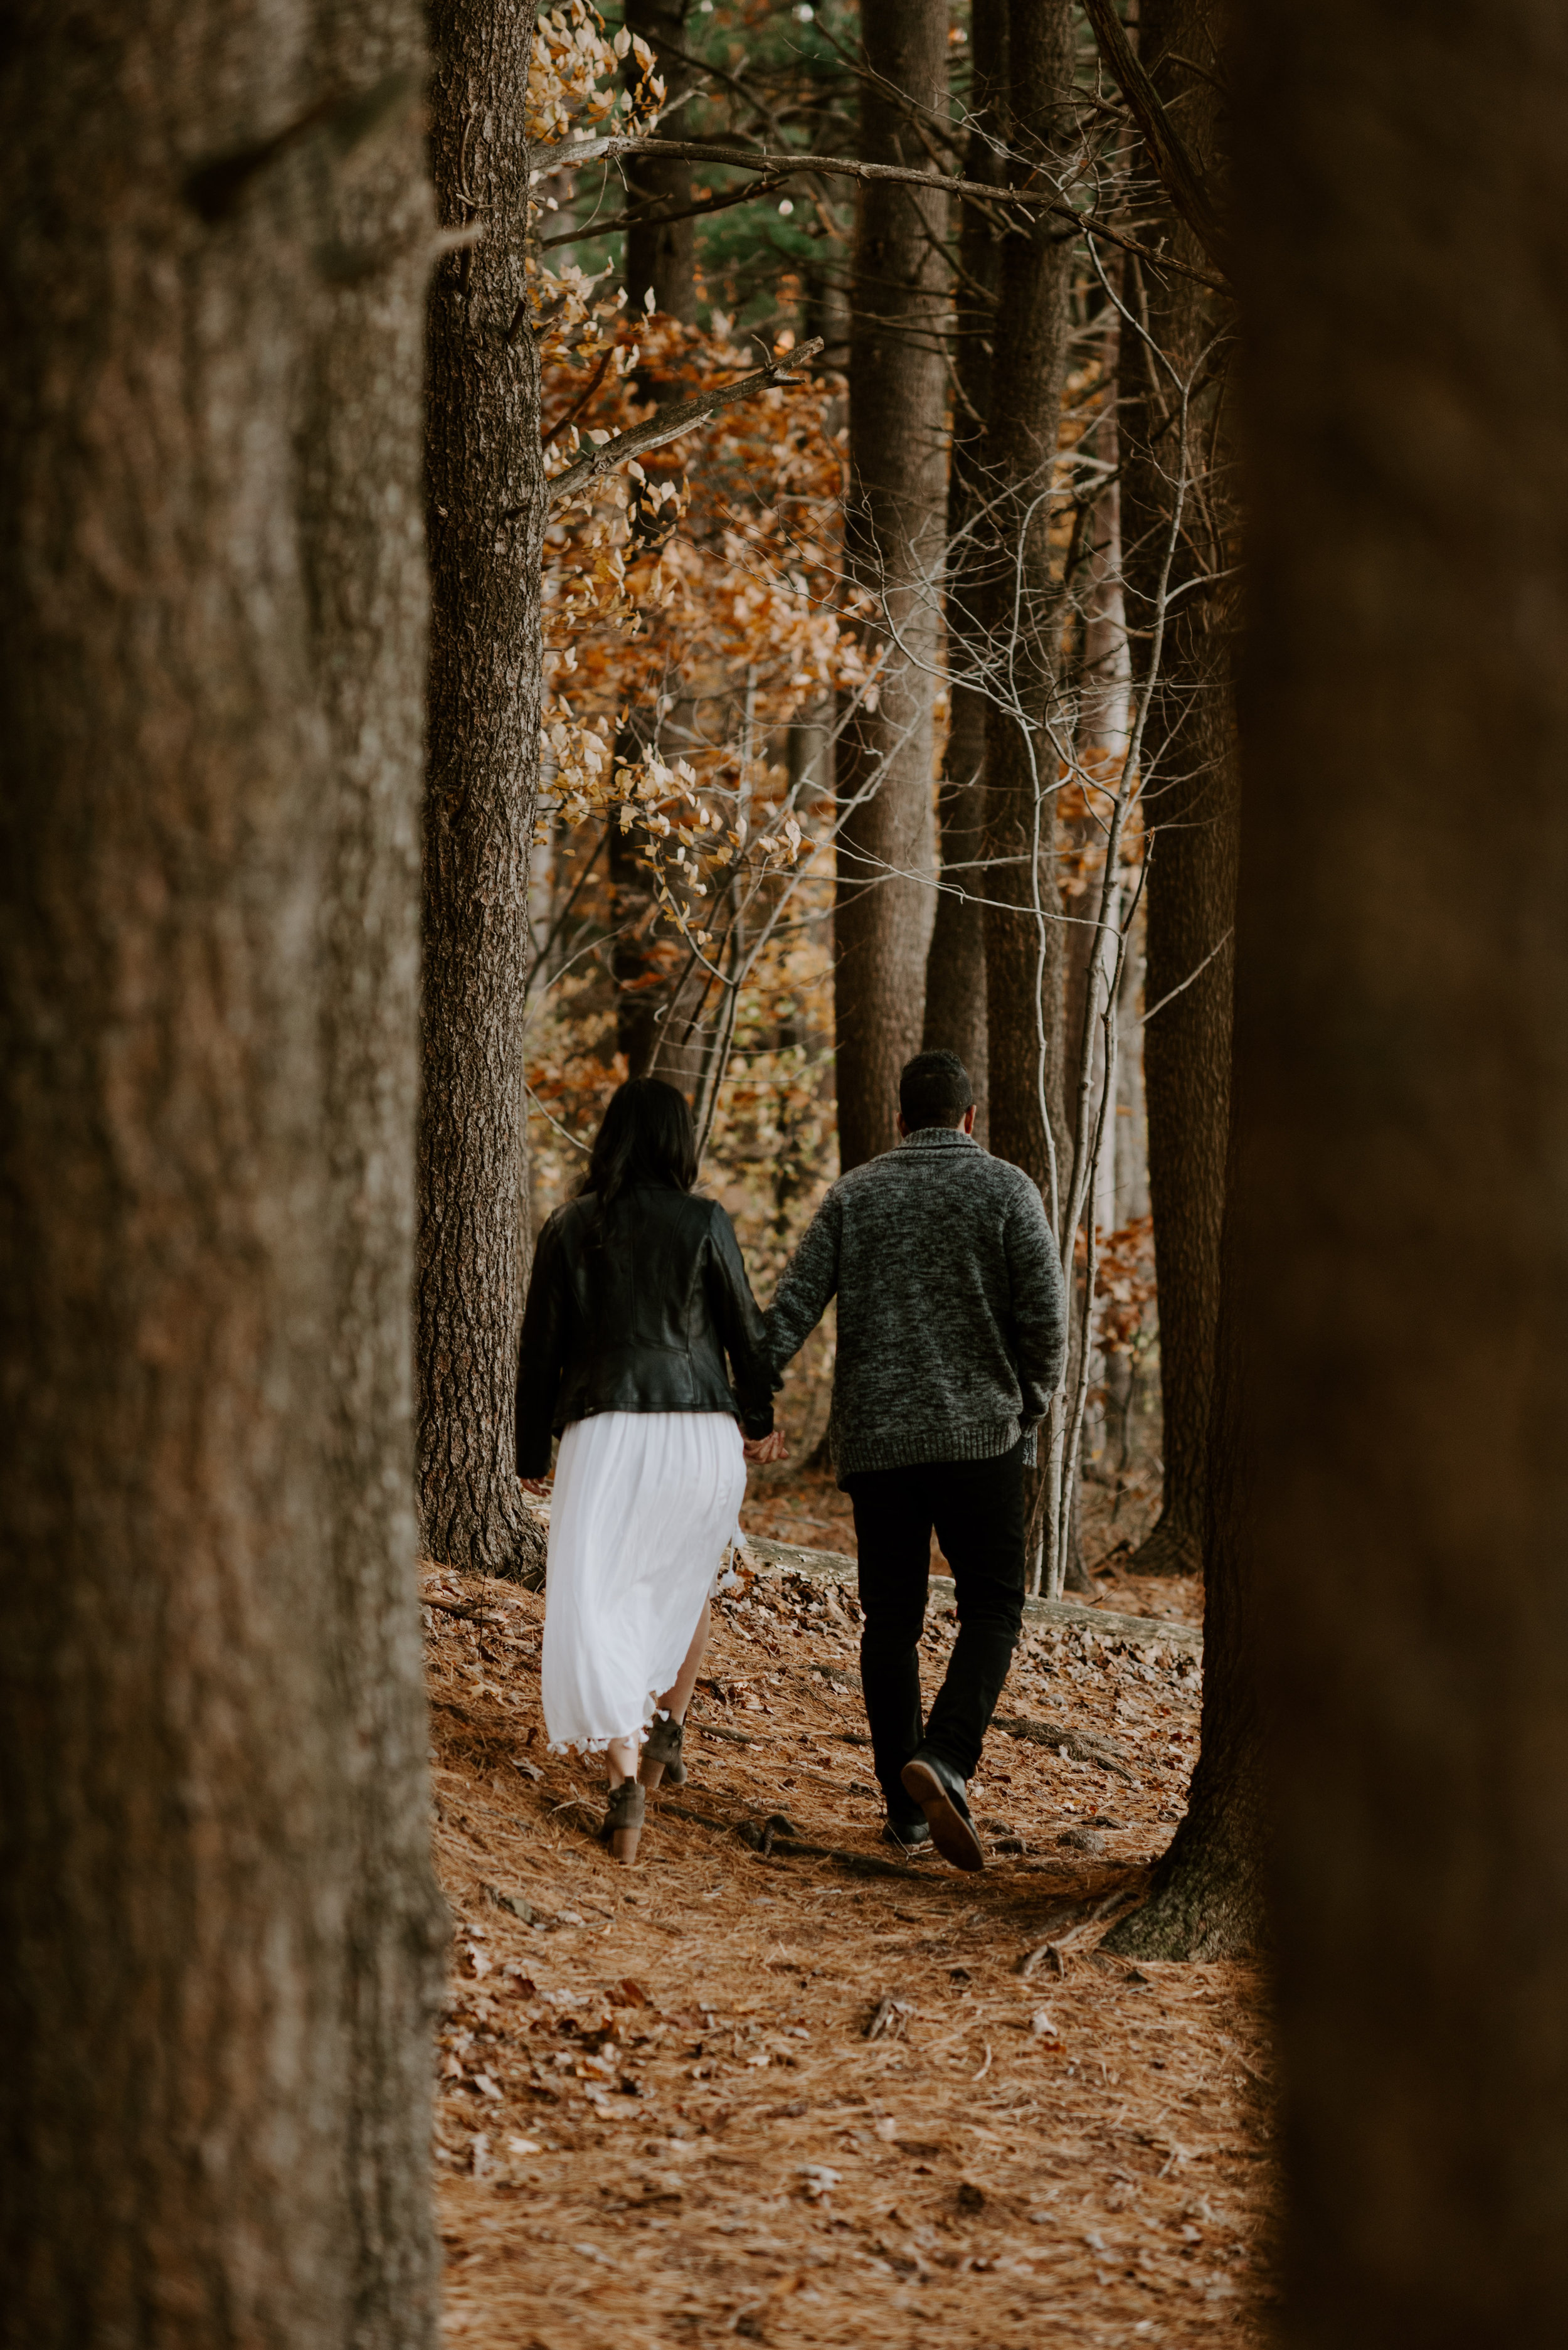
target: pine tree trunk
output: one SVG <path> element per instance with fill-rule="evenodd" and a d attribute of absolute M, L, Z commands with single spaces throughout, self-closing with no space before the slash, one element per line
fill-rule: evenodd
<path fill-rule="evenodd" d="M 1199 1757 L 1189 1786 L 1186 1814 L 1157 1868 L 1149 1900 L 1107 1935 L 1104 1947 L 1126 1955 L 1182 1960 L 1213 1960 L 1251 1952 L 1265 1938 L 1263 1866 L 1267 1825 L 1257 1688 L 1259 1664 L 1257 1619 L 1262 1553 L 1257 1527 L 1257 1482 L 1245 1415 L 1249 1378 L 1264 1371 L 1254 1343 L 1255 1303 L 1248 1289 L 1251 1268 L 1239 1241 L 1256 1194 L 1257 1173 L 1239 1097 L 1231 1158 L 1211 1415 L 1206 1457 L 1204 1679 Z M 1238 1016 L 1246 1019 L 1250 966 L 1239 967 Z"/>
<path fill-rule="evenodd" d="M 988 659 L 986 952 L 992 1149 L 1032 1175 L 1054 1214 L 1064 1201 L 1066 1133 L 1061 1107 L 1064 962 L 1054 858 L 1055 754 L 1036 730 L 1050 709 L 1055 683 L 1054 629 L 1058 608 L 1049 561 L 1048 524 L 1069 324 L 1073 244 L 1044 213 L 1031 224 L 1014 218 L 1002 242 L 991 423 L 985 444 L 984 476 L 992 504 L 983 565 L 982 606 Z M 1073 120 L 1073 14 L 1067 0 L 1011 0 L 1007 139 L 1010 151 L 1059 171 Z"/>
<path fill-rule="evenodd" d="M 429 222 L 414 123 L 419 28 L 400 5 L 300 12 L 194 0 L 181 9 L 14 11 L 0 82 L 0 172 L 10 228 L 0 265 L 0 660 L 6 719 L 0 892 L 3 1498 L 11 1572 L 0 1716 L 5 1804 L 0 1971 L 0 2341 L 22 2346 L 428 2344 L 433 2335 L 426 2135 L 431 1925 L 406 1488 L 408 1093 L 410 736 L 393 708 L 379 758 L 358 720 L 389 661 L 419 665 L 423 602 L 411 495 L 418 443 L 417 327 Z M 359 435 L 334 412 L 337 331 L 361 359 Z M 367 880 L 361 935 L 337 920 L 330 893 L 354 870 Z M 383 1020 L 366 994 L 401 966 L 403 1003 Z M 402 63 L 410 79 L 360 110 L 369 82 Z M 380 1090 L 390 1104 L 379 1144 L 365 1104 Z"/>
<path fill-rule="evenodd" d="M 1181 527 L 1168 586 L 1180 594 L 1171 609 L 1143 743 L 1144 810 L 1151 857 L 1147 891 L 1146 1003 L 1155 1014 L 1143 1033 L 1148 1161 L 1158 1293 L 1164 1470 L 1163 1514 L 1136 1555 L 1137 1572 L 1194 1573 L 1200 1567 L 1206 1503 L 1204 1465 L 1212 1379 L 1229 1123 L 1233 953 L 1223 942 L 1234 924 L 1238 790 L 1233 651 L 1239 606 L 1231 303 L 1189 278 L 1151 273 L 1132 304 L 1170 368 L 1152 357 L 1143 338 L 1124 330 L 1124 529 L 1134 647 L 1146 672 L 1178 475 L 1186 471 Z M 1219 181 L 1224 100 L 1204 72 L 1220 72 L 1210 0 L 1147 0 L 1141 16 L 1141 55 L 1199 168 Z M 1178 258 L 1204 266 L 1208 259 L 1192 233 L 1168 206 L 1161 230 Z M 1194 385 L 1182 466 L 1179 398 L 1169 368 Z"/>
<path fill-rule="evenodd" d="M 991 505 L 976 557 L 986 672 L 985 942 L 990 1149 L 1033 1177 L 1054 1224 L 1065 1206 L 1067 1135 L 1063 1113 L 1064 958 L 1054 850 L 1055 756 L 1039 730 L 1055 692 L 1057 597 L 1051 575 L 1047 526 L 1067 344 L 1073 246 L 1042 216 L 1030 224 L 1014 218 L 1002 240 L 990 422 L 982 473 Z M 1073 14 L 1067 0 L 1010 0 L 1005 134 L 1009 153 L 1059 172 L 1073 116 Z M 1050 1513 L 1048 1449 L 1060 1437 L 1060 1402 L 1025 1483 L 1033 1574 L 1037 1573 Z"/>
<path fill-rule="evenodd" d="M 427 1720 L 416 1572 L 411 1323 L 418 1079 L 420 847 L 428 591 L 423 553 L 423 371 L 431 206 L 417 98 L 426 69 L 421 11 L 377 0 L 333 0 L 319 62 L 325 87 L 368 91 L 399 72 L 407 78 L 395 130 L 335 185 L 333 245 L 347 259 L 330 279 L 306 434 L 306 518 L 316 678 L 331 747 L 324 1065 L 332 1146 L 333 1316 L 327 1416 L 347 1738 L 357 1853 L 346 1923 L 351 2117 L 345 2173 L 358 2262 L 350 2342 L 365 2350 L 421 2350 L 437 2336 L 438 2275 L 431 2213 L 431 2030 L 442 1987 L 449 1920 L 431 1865 Z"/>
<path fill-rule="evenodd" d="M 1248 712 L 1243 959 L 1257 943 L 1262 998 L 1241 1073 L 1256 1097 L 1252 1426 L 1269 1611 L 1265 1692 L 1279 1812 L 1271 1857 L 1290 2188 L 1284 2337 L 1300 2350 L 1557 2343 L 1568 2318 L 1568 804 L 1567 569 L 1568 53 L 1557 8 L 1465 5 L 1419 16 L 1332 1 L 1263 11 L 1242 93 L 1257 573 Z"/>
<path fill-rule="evenodd" d="M 990 216 L 971 203 L 961 211 L 955 313 L 954 383 L 948 495 L 946 617 L 950 688 L 949 728 L 938 807 L 941 868 L 950 884 L 938 897 L 928 957 L 922 1046 L 957 1051 L 970 1071 L 977 1108 L 975 1132 L 983 1144 L 989 1140 L 984 904 L 984 774 L 987 699 L 978 677 L 984 666 L 981 595 L 985 438 L 991 416 L 992 362 L 1000 280 L 1000 242 Z M 962 170 L 970 181 L 999 182 L 1002 167 L 993 143 L 1005 91 L 1007 66 L 1007 0 L 973 0 L 971 12 L 970 131 Z"/>
<path fill-rule="evenodd" d="M 524 993 L 528 963 L 527 879 L 541 712 L 540 586 L 544 513 L 538 355 L 528 313 L 524 253 L 529 161 L 523 117 L 534 8 L 498 9 L 493 0 L 438 0 L 431 12 L 431 148 L 441 221 L 450 230 L 481 223 L 483 240 L 439 263 L 430 307 L 428 486 L 432 601 L 424 874 L 423 1080 L 419 1143 L 417 1460 L 422 1539 L 431 1555 L 463 1567 L 536 1581 L 543 1569 L 543 1541 L 522 1504 L 515 1476 L 514 1394 L 523 1298 L 517 1223 L 526 1148 L 523 1062 Z"/>
<path fill-rule="evenodd" d="M 927 953 L 933 915 L 933 706 L 944 526 L 946 370 L 941 341 L 946 297 L 945 198 L 876 182 L 857 188 L 851 327 L 849 474 L 846 508 L 846 560 L 853 582 L 881 611 L 865 633 L 868 660 L 881 656 L 876 703 L 847 713 L 837 750 L 836 789 L 844 816 L 838 841 L 835 989 L 839 1151 L 844 1171 L 895 1144 L 898 1070 L 920 1045 Z M 944 0 L 863 0 L 860 29 L 868 78 L 861 82 L 861 155 L 867 161 L 925 161 L 925 151 L 890 92 L 946 115 L 948 11 Z"/>
<path fill-rule="evenodd" d="M 649 834 L 640 820 L 623 833 L 613 811 L 608 825 L 607 858 L 612 920 L 617 930 L 611 962 L 617 992 L 617 1042 L 631 1076 L 657 1072 L 692 1096 L 701 1068 L 701 1049 L 683 1035 L 695 1011 L 698 992 L 689 982 L 684 993 L 657 951 L 658 895 L 649 858 Z M 625 309 L 634 324 L 652 310 L 690 325 L 697 317 L 695 220 L 633 225 L 626 232 Z M 692 85 L 693 69 L 661 47 L 661 40 L 686 47 L 686 0 L 629 0 L 624 23 L 653 49 L 670 105 Z M 627 191 L 633 201 L 673 207 L 692 201 L 691 165 L 683 160 L 644 156 L 627 165 Z M 658 745 L 661 733 L 686 747 L 681 729 L 691 725 L 691 704 L 670 712 L 663 725 L 656 710 L 629 712 L 618 741 L 618 754 L 637 762 Z M 636 372 L 638 398 L 655 402 L 684 395 L 667 380 L 645 366 Z M 633 55 L 626 60 L 626 79 L 635 89 L 644 71 Z M 689 135 L 682 112 L 670 118 L 675 140 Z"/>
<path fill-rule="evenodd" d="M 633 224 L 626 232 L 625 276 L 627 311 L 635 318 L 641 314 L 650 290 L 655 310 L 690 325 L 697 318 L 696 221 L 692 218 Z M 670 41 L 678 50 L 687 48 L 688 0 L 626 0 L 622 19 L 628 32 L 641 36 L 654 52 L 658 73 L 666 85 L 666 106 L 672 106 L 695 78 L 691 68 L 660 45 Z M 645 156 L 628 160 L 624 169 L 629 203 L 672 209 L 692 203 L 691 165 L 681 159 Z M 676 140 L 691 136 L 682 110 L 670 115 L 670 134 Z M 629 57 L 625 70 L 633 87 L 641 78 L 642 68 Z"/>

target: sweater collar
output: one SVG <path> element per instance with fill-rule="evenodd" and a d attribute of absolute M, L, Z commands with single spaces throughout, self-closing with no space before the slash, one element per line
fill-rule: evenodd
<path fill-rule="evenodd" d="M 918 1129 L 901 1139 L 898 1148 L 903 1149 L 921 1148 L 942 1149 L 957 1146 L 972 1149 L 978 1147 L 972 1135 L 966 1134 L 961 1128 L 949 1128 L 934 1126 Z"/>

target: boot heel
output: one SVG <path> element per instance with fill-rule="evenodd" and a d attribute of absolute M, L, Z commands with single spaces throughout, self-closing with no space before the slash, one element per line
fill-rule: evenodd
<path fill-rule="evenodd" d="M 601 1834 L 618 1863 L 629 1866 L 635 1859 L 645 1819 L 644 1790 L 634 1778 L 622 1781 L 611 1793 Z"/>
<path fill-rule="evenodd" d="M 666 1779 L 672 1787 L 684 1784 L 688 1774 L 682 1757 L 684 1721 L 667 1715 L 659 1715 L 651 1726 L 643 1751 L 639 1778 L 645 1788 L 658 1788 Z"/>

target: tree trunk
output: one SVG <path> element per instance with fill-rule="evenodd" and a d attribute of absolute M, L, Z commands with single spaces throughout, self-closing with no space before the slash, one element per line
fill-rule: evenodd
<path fill-rule="evenodd" d="M 180 10 L 27 9 L 12 22 L 0 85 L 0 162 L 11 229 L 0 265 L 0 660 L 7 721 L 0 859 L 3 1448 L 0 1483 L 12 1568 L 0 1710 L 3 1783 L 0 2340 L 21 2346 L 428 2344 L 433 2337 L 426 2134 L 431 1912 L 406 1495 L 410 731 L 395 701 L 378 754 L 361 715 L 421 650 L 417 330 L 429 221 L 407 83 L 360 105 L 390 67 L 419 68 L 418 25 L 400 5 L 300 11 L 194 0 Z M 339 412 L 338 333 L 359 357 L 358 431 Z M 354 872 L 366 882 L 360 927 L 338 921 L 329 894 Z"/>
<path fill-rule="evenodd" d="M 1259 1544 L 1256 1476 L 1244 1414 L 1249 1380 L 1266 1369 L 1253 1339 L 1255 1306 L 1247 1288 L 1251 1268 L 1238 1243 L 1258 1181 L 1239 1101 L 1231 1156 L 1211 1418 L 1207 1450 L 1207 1519 L 1202 1561 L 1205 1580 L 1204 1678 L 1199 1757 L 1189 1787 L 1186 1814 L 1157 1869 L 1149 1900 L 1107 1935 L 1104 1947 L 1128 1956 L 1210 1960 L 1252 1951 L 1264 1938 L 1263 1859 L 1267 1820 L 1257 1698 Z M 1245 1017 L 1250 965 L 1241 964 L 1237 1013 Z"/>
<path fill-rule="evenodd" d="M 847 712 L 838 748 L 836 785 L 843 817 L 837 847 L 835 995 L 840 1168 L 845 1171 L 895 1144 L 898 1070 L 920 1045 L 927 949 L 932 923 L 934 691 L 944 525 L 946 369 L 942 341 L 946 296 L 945 198 L 883 182 L 857 186 L 851 326 L 849 473 L 846 504 L 846 556 L 852 581 L 881 616 L 865 630 L 867 660 L 880 658 L 874 709 L 865 703 Z M 870 161 L 928 163 L 928 156 L 893 95 L 946 116 L 948 12 L 944 0 L 862 0 L 861 30 L 867 77 L 860 86 L 861 157 Z"/>
<path fill-rule="evenodd" d="M 515 1476 L 514 1393 L 522 1303 L 516 1225 L 524 1179 L 523 1011 L 529 951 L 526 886 L 541 712 L 540 576 L 544 516 L 538 353 L 531 328 L 524 262 L 529 163 L 523 114 L 534 8 L 498 9 L 494 0 L 434 0 L 431 142 L 441 220 L 451 230 L 482 220 L 483 239 L 439 264 L 430 307 L 428 484 L 432 598 L 427 796 L 423 851 L 423 1083 L 419 1142 L 417 1459 L 422 1539 L 430 1555 L 460 1566 L 535 1581 L 543 1571 L 543 1541 L 522 1504 Z"/>
<path fill-rule="evenodd" d="M 617 1042 L 631 1076 L 657 1072 L 692 1094 L 701 1054 L 671 1032 L 687 1026 L 693 1003 L 677 1005 L 677 975 L 657 948 L 658 895 L 649 858 L 649 834 L 640 820 L 623 833 L 613 810 L 608 822 L 607 860 L 614 940 L 611 960 L 617 995 Z M 691 325 L 697 317 L 695 220 L 630 226 L 626 233 L 625 308 L 634 321 L 644 319 L 649 308 Z M 652 47 L 670 102 L 694 79 L 692 69 L 660 47 L 661 40 L 685 47 L 687 0 L 630 0 L 623 21 Z M 628 192 L 633 201 L 675 206 L 692 201 L 691 165 L 683 160 L 643 157 L 626 165 Z M 635 763 L 657 746 L 661 729 L 657 711 L 628 713 L 617 742 L 618 754 Z M 634 378 L 639 399 L 653 402 L 683 395 L 670 381 L 644 366 Z M 666 730 L 679 742 L 691 718 L 690 703 L 671 712 Z M 626 60 L 626 78 L 635 89 L 644 71 L 633 55 Z M 673 118 L 673 136 L 689 136 L 680 113 Z"/>
<path fill-rule="evenodd" d="M 1558 10 L 1469 3 L 1421 17 L 1333 0 L 1325 7 L 1266 9 L 1248 77 L 1246 221 L 1257 554 L 1243 888 L 1262 982 L 1242 1075 L 1255 1093 L 1253 1434 L 1270 1612 L 1265 1692 L 1279 1800 L 1272 1876 L 1287 2106 L 1286 2338 L 1304 2350 L 1560 2341 L 1568 2312 L 1568 1583 L 1562 1567 L 1568 1512 L 1568 679 L 1567 448 L 1568 56 Z"/>
<path fill-rule="evenodd" d="M 1067 348 L 1073 243 L 1042 215 L 1031 223 L 1014 217 L 1002 239 L 990 423 L 983 452 L 988 526 L 976 552 L 986 691 L 985 942 L 990 1149 L 1033 1178 L 1054 1228 L 1064 1203 L 1067 1139 L 1062 1103 L 1064 956 L 1054 851 L 1056 757 L 1039 728 L 1053 708 L 1058 598 L 1051 575 L 1048 523 Z M 1059 172 L 1073 120 L 1073 13 L 1067 0 L 1010 0 L 1005 138 L 1010 156 Z M 1062 1440 L 1060 1402 L 1025 1482 L 1033 1576 L 1051 1511 L 1049 1448 Z"/>
<path fill-rule="evenodd" d="M 985 919 L 992 1149 L 1032 1175 L 1054 1220 L 1064 1199 L 1066 1131 L 1061 1108 L 1064 958 L 1054 862 L 1055 754 L 1037 730 L 1053 709 L 1058 598 L 1051 575 L 1048 525 L 1067 346 L 1074 244 L 1043 213 L 1030 222 L 1014 216 L 1002 241 L 991 427 L 986 439 L 984 477 L 991 502 L 990 534 L 981 556 L 987 672 L 987 907 Z M 1066 0 L 1011 0 L 1006 140 L 1011 153 L 1060 172 L 1073 124 L 1073 12 Z"/>
<path fill-rule="evenodd" d="M 428 591 L 422 547 L 424 335 L 432 213 L 416 96 L 426 67 L 421 11 L 376 0 L 334 0 L 319 61 L 324 87 L 363 91 L 407 77 L 396 132 L 335 187 L 333 245 L 344 256 L 396 255 L 373 272 L 345 265 L 330 279 L 307 425 L 305 507 L 317 688 L 326 720 L 335 786 L 329 807 L 324 1068 L 331 1139 L 333 1274 L 328 1431 L 348 1755 L 358 1851 L 346 1920 L 351 2115 L 345 2174 L 359 2262 L 349 2341 L 369 2350 L 418 2350 L 437 2335 L 438 2274 L 431 2213 L 431 2029 L 441 1992 L 449 1920 L 431 1865 L 427 1720 L 416 1567 L 411 1323 L 418 1089 L 420 847 Z"/>
<path fill-rule="evenodd" d="M 696 221 L 691 219 L 635 224 L 626 231 L 625 277 L 627 311 L 635 318 L 644 313 L 646 294 L 652 292 L 654 309 L 689 325 L 697 319 Z M 666 105 L 671 105 L 695 79 L 692 69 L 661 45 L 668 42 L 686 49 L 688 0 L 626 0 L 622 17 L 628 31 L 642 36 L 653 50 L 659 77 L 666 83 Z M 629 205 L 643 203 L 673 209 L 693 202 L 691 163 L 681 160 L 645 156 L 628 160 L 624 167 Z M 691 136 L 681 110 L 671 118 L 671 135 L 678 140 Z M 643 72 L 633 57 L 627 59 L 627 78 L 635 88 Z"/>
<path fill-rule="evenodd" d="M 992 364 L 1000 279 L 1000 243 L 992 221 L 977 205 L 968 204 L 961 212 L 955 311 L 954 381 L 948 498 L 946 619 L 950 700 L 949 733 L 938 803 L 941 869 L 950 885 L 938 895 L 927 966 L 922 1047 L 956 1050 L 970 1071 L 977 1104 L 976 1134 L 983 1144 L 989 1140 L 984 906 L 984 768 L 987 701 L 979 675 L 984 666 L 979 553 L 983 530 L 985 438 L 991 417 Z M 971 14 L 971 75 L 964 177 L 998 184 L 1003 170 L 993 143 L 1005 98 L 1007 62 L 1007 0 L 973 0 Z"/>
<path fill-rule="evenodd" d="M 1143 744 L 1144 816 L 1150 846 L 1145 989 L 1152 1017 L 1143 1034 L 1148 1160 L 1158 1279 L 1165 1475 L 1162 1516 L 1136 1555 L 1136 1572 L 1196 1573 L 1202 1558 L 1206 1451 L 1217 1313 L 1229 1113 L 1233 956 L 1224 941 L 1234 924 L 1238 785 L 1232 660 L 1238 613 L 1238 530 L 1227 298 L 1175 274 L 1149 275 L 1130 303 L 1168 366 L 1124 327 L 1121 353 L 1127 398 L 1123 466 L 1128 608 L 1136 656 L 1146 676 L 1181 454 L 1180 404 L 1174 375 L 1191 384 L 1180 536 L 1168 585 L 1180 592 L 1168 619 Z M 1222 170 L 1223 99 L 1207 74 L 1219 72 L 1211 0 L 1145 0 L 1140 34 L 1143 58 L 1199 168 L 1214 182 Z M 1160 229 L 1179 260 L 1207 266 L 1207 257 L 1191 231 L 1168 206 Z"/>

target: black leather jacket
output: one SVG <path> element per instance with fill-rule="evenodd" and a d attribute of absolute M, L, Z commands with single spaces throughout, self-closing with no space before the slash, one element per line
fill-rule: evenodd
<path fill-rule="evenodd" d="M 748 1438 L 772 1431 L 774 1378 L 764 1345 L 764 1333 L 730 1218 L 720 1204 L 692 1194 L 649 1187 L 622 1195 L 605 1220 L 595 1194 L 583 1194 L 551 1215 L 538 1241 L 524 1319 L 516 1402 L 517 1474 L 537 1478 L 548 1473 L 552 1431 L 604 1411 L 722 1411 L 739 1418 Z M 724 1367 L 726 1352 L 734 1369 L 733 1387 Z"/>

